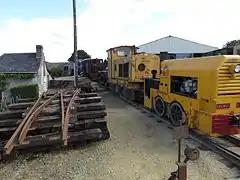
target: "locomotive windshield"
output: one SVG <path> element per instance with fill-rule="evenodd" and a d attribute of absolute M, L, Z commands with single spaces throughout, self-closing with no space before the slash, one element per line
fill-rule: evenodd
<path fill-rule="evenodd" d="M 120 47 L 116 49 L 117 55 L 118 56 L 131 56 L 132 54 L 132 48 L 130 47 Z"/>

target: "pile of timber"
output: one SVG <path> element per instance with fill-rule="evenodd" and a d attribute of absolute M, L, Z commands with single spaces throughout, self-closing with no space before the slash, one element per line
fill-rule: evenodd
<path fill-rule="evenodd" d="M 78 145 L 84 143 L 109 139 L 110 135 L 105 118 L 107 114 L 105 105 L 100 96 L 96 93 L 79 93 L 74 99 L 73 105 L 71 108 L 70 117 L 68 125 L 68 145 Z M 63 122 L 60 95 L 53 99 L 48 106 L 44 107 L 36 119 L 34 120 L 29 129 L 26 137 L 23 142 L 19 142 L 17 138 L 15 141 L 16 143 L 14 147 L 14 151 L 19 151 L 31 149 L 31 151 L 40 150 L 42 146 L 44 148 L 52 146 L 61 145 L 58 147 L 62 147 L 63 143 L 62 137 L 63 133 Z M 31 102 L 23 101 L 24 102 L 9 105 L 9 110 L 5 112 L 0 112 L 0 147 L 3 155 L 5 150 L 3 148 L 6 143 L 11 137 L 28 112 L 35 102 Z M 64 118 L 66 115 L 66 110 L 71 98 L 73 94 L 73 90 L 63 95 L 64 113 L 65 111 Z M 39 104 L 42 104 L 56 92 L 52 91 L 43 96 Z"/>

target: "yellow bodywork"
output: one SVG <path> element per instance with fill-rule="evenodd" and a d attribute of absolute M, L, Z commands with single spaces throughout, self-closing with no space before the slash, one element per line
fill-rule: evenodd
<path fill-rule="evenodd" d="M 187 118 L 187 122 L 190 128 L 196 128 L 203 132 L 212 135 L 216 135 L 213 131 L 213 123 L 212 119 L 213 115 L 236 114 L 240 113 L 240 109 L 237 105 L 240 101 L 240 73 L 235 73 L 234 70 L 236 65 L 240 64 L 240 56 L 232 55 L 226 56 L 218 56 L 195 58 L 184 59 L 166 60 L 161 63 L 161 67 L 160 82 L 158 88 L 150 88 L 150 96 L 144 95 L 144 105 L 149 108 L 153 108 L 155 102 L 155 98 L 160 96 L 164 101 L 168 107 L 173 102 L 178 102 L 183 108 Z M 191 77 L 197 79 L 197 89 L 195 97 L 191 97 L 180 94 L 173 91 L 173 77 Z"/>
<path fill-rule="evenodd" d="M 152 70 L 160 71 L 159 70 L 160 61 L 159 56 L 151 54 L 145 53 L 136 53 L 136 47 L 134 46 L 120 46 L 118 47 L 112 48 L 108 50 L 107 49 L 108 55 L 108 71 L 109 83 L 121 86 L 122 87 L 142 89 L 143 91 L 143 87 L 144 79 L 147 78 L 151 78 L 152 76 Z M 118 53 L 119 49 L 129 53 L 126 55 L 118 55 Z M 139 69 L 139 65 L 141 66 L 145 65 L 145 68 L 141 70 Z M 120 67 L 124 66 L 124 71 L 127 72 L 124 76 L 122 72 L 123 68 Z M 159 77 L 159 72 L 157 72 L 156 77 Z"/>

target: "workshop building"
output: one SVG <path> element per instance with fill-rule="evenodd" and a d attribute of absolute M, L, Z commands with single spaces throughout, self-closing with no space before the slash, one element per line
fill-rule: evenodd
<path fill-rule="evenodd" d="M 191 56 L 195 53 L 203 53 L 213 51 L 218 49 L 219 48 L 191 41 L 176 37 L 172 36 L 168 36 L 166 37 L 152 41 L 148 43 L 143 44 L 139 46 L 137 51 L 140 52 L 145 52 L 155 54 L 160 54 L 160 52 L 168 52 L 170 55 L 171 59 L 180 58 L 193 57 Z"/>

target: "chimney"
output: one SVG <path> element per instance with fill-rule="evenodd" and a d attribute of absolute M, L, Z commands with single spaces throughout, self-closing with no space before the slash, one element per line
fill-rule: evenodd
<path fill-rule="evenodd" d="M 36 45 L 36 58 L 37 60 L 41 60 L 43 55 L 43 46 L 41 45 Z"/>

